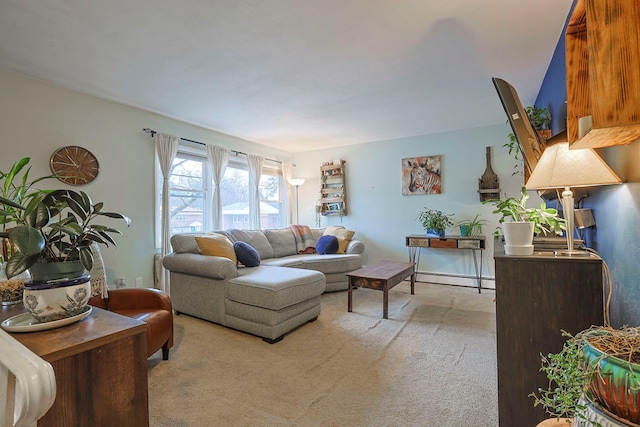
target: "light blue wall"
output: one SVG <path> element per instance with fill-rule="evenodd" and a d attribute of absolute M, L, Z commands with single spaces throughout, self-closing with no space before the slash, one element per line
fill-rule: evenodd
<path fill-rule="evenodd" d="M 509 127 L 503 124 L 488 127 L 370 143 L 297 154 L 293 157 L 297 165 L 295 176 L 308 179 L 300 189 L 300 222 L 314 224 L 314 204 L 319 196 L 320 182 L 320 164 L 340 158 L 346 160 L 348 207 L 349 214 L 343 218 L 335 217 L 322 217 L 322 225 L 342 225 L 356 231 L 355 237 L 366 242 L 365 264 L 383 259 L 403 261 L 408 258 L 404 237 L 409 234 L 419 234 L 424 232 L 415 218 L 424 206 L 455 214 L 454 220 L 471 219 L 478 213 L 490 222 L 484 233 L 490 236 L 497 226 L 497 217 L 491 213 L 492 206 L 480 204 L 477 181 L 485 171 L 485 149 L 491 145 L 493 152 L 492 167 L 500 177 L 502 193 L 518 195 L 522 177 L 512 176 L 514 161 L 502 146 L 507 140 Z M 442 194 L 403 196 L 401 190 L 401 159 L 427 155 L 442 155 Z M 446 274 L 473 275 L 472 259 L 468 251 L 425 250 L 421 258 L 420 271 Z M 489 245 L 484 258 L 483 276 L 494 277 L 493 242 L 489 237 Z M 496 95 L 496 109 L 501 107 Z"/>

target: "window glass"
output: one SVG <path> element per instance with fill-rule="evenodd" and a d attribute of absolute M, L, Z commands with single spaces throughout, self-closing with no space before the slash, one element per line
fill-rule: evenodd
<path fill-rule="evenodd" d="M 198 232 L 206 230 L 210 222 L 210 207 L 207 184 L 207 166 L 202 159 L 193 158 L 179 153 L 173 163 L 170 178 L 170 214 L 171 234 L 189 232 Z"/>
<path fill-rule="evenodd" d="M 206 154 L 200 154 L 191 147 L 186 151 L 179 151 L 173 163 L 169 180 L 170 186 L 170 216 L 171 234 L 189 232 L 201 232 L 212 231 L 212 216 L 213 184 L 211 180 Z M 244 158 L 231 158 L 221 183 L 221 192 L 223 219 L 222 229 L 249 229 L 249 212 L 248 165 Z M 278 164 L 266 164 L 259 183 L 261 219 L 261 229 L 287 227 L 287 215 L 283 215 L 284 197 L 286 190 Z M 161 209 L 162 177 L 157 164 L 157 190 L 156 243 L 160 248 L 160 215 Z"/>

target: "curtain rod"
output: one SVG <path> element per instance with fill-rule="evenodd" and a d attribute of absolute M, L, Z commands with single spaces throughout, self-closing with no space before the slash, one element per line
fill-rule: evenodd
<path fill-rule="evenodd" d="M 197 144 L 205 146 L 208 144 L 205 144 L 205 143 L 181 137 L 180 140 Z M 150 134 L 151 134 L 152 138 L 156 132 L 157 133 L 158 132 L 149 128 L 143 128 L 143 131 Z M 230 153 L 231 152 L 237 156 L 238 155 L 242 155 L 247 156 L 247 153 L 246 153 L 239 151 L 230 149 Z M 265 160 L 266 160 L 280 164 L 282 164 L 282 162 L 277 160 L 265 158 Z M 295 167 L 295 164 L 291 166 Z"/>

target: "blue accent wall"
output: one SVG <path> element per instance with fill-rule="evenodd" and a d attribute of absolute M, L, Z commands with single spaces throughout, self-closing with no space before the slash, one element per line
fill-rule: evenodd
<path fill-rule="evenodd" d="M 611 294 L 610 312 L 612 326 L 616 327 L 640 325 L 640 250 L 640 171 L 637 166 L 640 161 L 640 142 L 635 142 L 625 146 L 612 147 L 596 150 L 624 182 L 620 185 L 597 187 L 589 190 L 589 197 L 585 198 L 581 207 L 592 209 L 597 226 L 588 231 L 589 246 L 596 250 L 604 260 L 610 271 L 612 289 L 605 288 L 605 295 Z M 552 126 L 554 135 L 566 129 L 566 71 L 564 33 L 564 28 L 535 102 L 536 107 L 549 107 L 553 117 Z"/>

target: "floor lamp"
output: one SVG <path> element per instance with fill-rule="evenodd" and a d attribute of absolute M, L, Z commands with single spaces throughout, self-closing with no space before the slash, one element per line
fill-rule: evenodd
<path fill-rule="evenodd" d="M 299 221 L 299 217 L 298 188 L 305 183 L 305 179 L 293 179 L 293 178 L 289 180 L 290 185 L 294 186 L 296 191 L 296 223 L 300 222 Z"/>
<path fill-rule="evenodd" d="M 588 251 L 574 251 L 574 211 L 575 203 L 571 187 L 582 187 L 597 186 L 622 183 L 620 179 L 593 149 L 576 149 L 570 150 L 568 142 L 561 142 L 547 147 L 543 153 L 525 186 L 529 190 L 543 190 L 563 188 L 562 197 L 562 204 L 564 216 L 566 222 L 567 250 L 563 255 L 588 255 Z"/>

